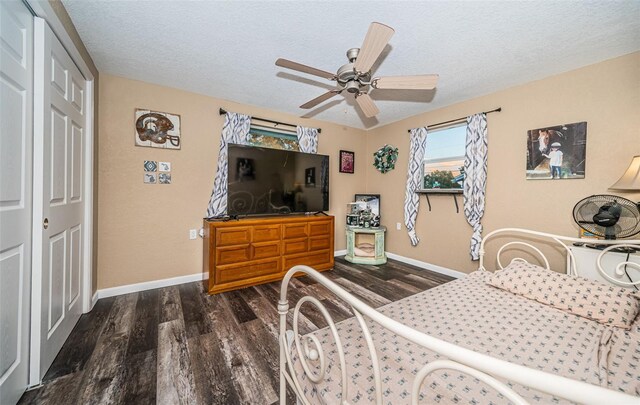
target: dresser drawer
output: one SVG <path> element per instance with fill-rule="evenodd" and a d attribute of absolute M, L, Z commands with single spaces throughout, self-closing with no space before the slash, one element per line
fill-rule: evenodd
<path fill-rule="evenodd" d="M 324 251 L 320 252 L 309 253 L 303 255 L 285 256 L 283 259 L 283 271 L 288 271 L 292 267 L 296 265 L 304 265 L 311 266 L 328 265 L 331 261 L 331 257 L 334 253 L 330 251 Z"/>
<path fill-rule="evenodd" d="M 329 235 L 331 231 L 331 222 L 327 221 L 325 222 L 315 222 L 309 223 L 309 236 Z"/>
<path fill-rule="evenodd" d="M 319 271 L 332 269 L 334 262 L 334 218 L 330 216 L 309 216 L 276 216 L 261 218 L 246 218 L 236 221 L 204 220 L 205 230 L 203 241 L 203 270 L 207 276 L 202 279 L 209 294 L 215 294 L 249 286 L 281 280 L 288 269 L 299 264 L 310 266 Z"/>
<path fill-rule="evenodd" d="M 246 244 L 251 242 L 251 227 L 225 227 L 216 229 L 216 247 L 235 245 Z"/>
<path fill-rule="evenodd" d="M 307 252 L 308 248 L 308 242 L 307 238 L 298 238 L 300 239 L 287 240 L 283 241 L 283 254 L 288 255 L 286 254 L 291 254 Z"/>
<path fill-rule="evenodd" d="M 257 242 L 276 241 L 280 240 L 280 235 L 281 225 L 276 225 L 268 226 L 255 226 L 253 230 L 253 236 L 252 241 Z"/>
<path fill-rule="evenodd" d="M 222 265 L 243 262 L 251 260 L 251 256 L 250 245 L 246 244 L 245 245 L 233 246 L 221 247 L 216 249 L 216 265 Z"/>
<path fill-rule="evenodd" d="M 267 242 L 253 243 L 252 246 L 253 251 L 252 260 L 257 259 L 276 257 L 280 257 L 280 241 L 274 242 Z"/>
<path fill-rule="evenodd" d="M 309 251 L 314 251 L 328 249 L 330 246 L 330 240 L 328 236 L 317 236 L 315 237 L 310 237 L 309 240 Z"/>
<path fill-rule="evenodd" d="M 240 265 L 236 264 L 235 265 L 219 266 L 216 269 L 215 280 L 216 284 L 221 283 L 227 283 L 242 280 L 247 280 L 258 277 L 281 272 L 280 258 L 275 258 L 252 262 L 249 264 Z"/>
<path fill-rule="evenodd" d="M 308 223 L 295 223 L 293 224 L 283 224 L 283 238 L 286 239 L 305 237 L 308 235 Z"/>

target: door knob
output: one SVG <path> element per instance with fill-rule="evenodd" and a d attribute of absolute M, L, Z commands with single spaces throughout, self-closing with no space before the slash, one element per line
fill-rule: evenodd
<path fill-rule="evenodd" d="M 47 228 L 48 230 L 49 222 L 48 218 L 45 218 L 43 222 L 43 227 L 46 231 Z"/>

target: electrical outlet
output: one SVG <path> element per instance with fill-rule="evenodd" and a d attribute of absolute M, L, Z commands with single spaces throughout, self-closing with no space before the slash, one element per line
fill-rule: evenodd
<path fill-rule="evenodd" d="M 401 230 L 401 223 L 396 223 L 396 228 L 397 230 Z"/>
<path fill-rule="evenodd" d="M 195 240 L 197 237 L 197 230 L 195 229 L 190 229 L 189 232 L 189 239 L 191 240 Z"/>

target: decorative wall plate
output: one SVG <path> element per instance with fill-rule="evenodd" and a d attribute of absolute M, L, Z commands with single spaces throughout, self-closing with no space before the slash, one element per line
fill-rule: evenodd
<path fill-rule="evenodd" d="M 171 184 L 171 175 L 172 174 L 168 173 L 161 172 L 160 174 L 159 172 L 158 180 L 159 184 Z"/>
<path fill-rule="evenodd" d="M 150 172 L 145 172 L 144 174 L 143 181 L 144 183 L 149 184 L 155 184 L 157 180 L 157 178 L 156 173 Z"/>
<path fill-rule="evenodd" d="M 135 127 L 136 131 L 135 136 L 135 145 L 158 148 L 179 150 L 181 145 L 181 131 L 180 116 L 175 114 L 140 109 L 136 109 L 135 114 Z"/>
<path fill-rule="evenodd" d="M 157 162 L 155 161 L 146 161 L 145 159 L 144 164 L 144 168 L 145 172 L 153 172 L 157 171 Z"/>
<path fill-rule="evenodd" d="M 164 172 L 170 172 L 171 170 L 171 162 L 158 162 L 158 167 L 159 171 Z"/>

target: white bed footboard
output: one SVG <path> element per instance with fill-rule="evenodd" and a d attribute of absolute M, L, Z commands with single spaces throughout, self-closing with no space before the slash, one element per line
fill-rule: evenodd
<path fill-rule="evenodd" d="M 411 384 L 411 404 L 417 404 L 422 383 L 429 373 L 441 369 L 455 370 L 476 378 L 502 394 L 512 403 L 525 404 L 525 400 L 497 378 L 503 379 L 574 402 L 588 404 L 620 404 L 639 403 L 639 398 L 615 391 L 509 362 L 467 349 L 425 334 L 384 315 L 361 301 L 332 281 L 310 267 L 299 265 L 289 270 L 282 282 L 278 311 L 280 318 L 280 404 L 285 405 L 287 385 L 293 390 L 299 403 L 308 404 L 292 361 L 292 350 L 296 351 L 299 363 L 308 379 L 316 384 L 324 380 L 327 364 L 326 354 L 319 340 L 311 334 L 303 339 L 298 329 L 298 324 L 301 306 L 312 305 L 322 314 L 335 341 L 341 376 L 342 404 L 347 404 L 348 392 L 347 374 L 349 366 L 346 361 L 338 330 L 328 311 L 318 299 L 308 296 L 301 298 L 293 308 L 293 323 L 289 329 L 287 322 L 290 306 L 287 297 L 287 291 L 291 278 L 297 273 L 304 273 L 328 289 L 350 307 L 360 327 L 367 346 L 373 371 L 376 404 L 383 404 L 383 385 L 377 352 L 365 319 L 368 319 L 399 336 L 427 349 L 444 356 L 446 360 L 433 361 L 425 365 L 417 374 Z M 484 270 L 484 248 L 486 240 L 497 234 L 508 233 L 547 238 L 563 245 L 571 259 L 572 255 L 567 244 L 584 240 L 513 228 L 497 230 L 486 235 L 481 244 L 480 269 Z M 548 260 L 541 251 L 526 241 L 509 242 L 508 247 L 516 244 L 531 247 L 542 259 L 548 267 Z M 640 247 L 640 241 L 599 241 L 610 245 L 621 244 Z M 309 360 L 319 364 L 319 370 L 309 366 Z M 608 252 L 604 250 L 598 259 L 598 266 L 601 267 L 601 257 Z M 501 268 L 500 257 L 504 247 L 498 251 L 498 263 Z M 575 275 L 575 268 L 567 270 Z M 575 259 L 568 262 L 575 263 Z"/>

